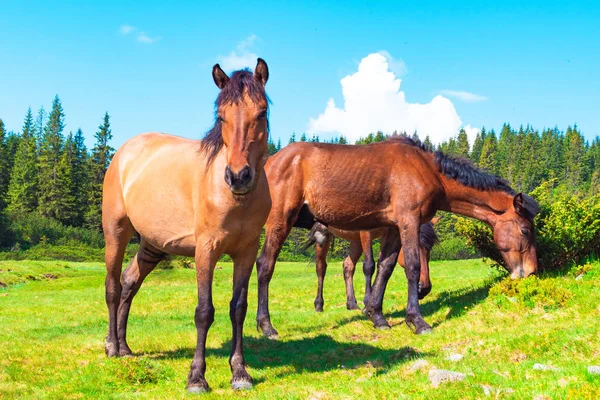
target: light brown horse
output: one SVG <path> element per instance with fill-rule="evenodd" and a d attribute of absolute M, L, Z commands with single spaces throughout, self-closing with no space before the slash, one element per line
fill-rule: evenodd
<path fill-rule="evenodd" d="M 431 327 L 422 319 L 418 299 L 418 283 L 420 272 L 419 237 L 420 226 L 430 220 L 439 209 L 478 219 L 488 224 L 494 230 L 494 240 L 503 257 L 513 278 L 526 276 L 537 271 L 537 259 L 533 230 L 533 219 L 540 209 L 535 200 L 524 194 L 516 192 L 502 179 L 478 170 L 468 160 L 452 158 L 440 152 L 432 152 L 409 138 L 396 137 L 384 142 L 367 145 L 338 145 L 319 143 L 292 143 L 269 159 L 265 168 L 274 205 L 267 220 L 265 244 L 257 261 L 259 292 L 257 323 L 267 337 L 276 338 L 278 333 L 271 324 L 268 306 L 268 287 L 279 252 L 293 225 L 305 226 L 315 220 L 336 228 L 351 230 L 369 230 L 384 226 L 392 227 L 382 244 L 375 281 L 371 295 L 363 311 L 378 328 L 390 328 L 382 313 L 383 294 L 399 255 L 401 242 L 404 250 L 405 272 L 408 282 L 408 297 L 405 322 L 418 334 L 431 331 Z"/>
<path fill-rule="evenodd" d="M 167 253 L 195 257 L 198 292 L 198 305 L 195 312 L 197 343 L 187 382 L 187 388 L 191 393 L 209 390 L 205 375 L 205 348 L 207 333 L 214 319 L 212 296 L 212 282 L 215 265 L 221 254 L 230 254 L 234 263 L 233 295 L 230 305 L 230 317 L 233 329 L 232 352 L 229 360 L 232 373 L 232 385 L 234 389 L 251 387 L 252 381 L 245 367 L 242 343 L 242 330 L 247 308 L 248 283 L 259 246 L 259 237 L 271 206 L 268 185 L 264 172 L 268 135 L 268 100 L 264 88 L 268 78 L 268 66 L 260 58 L 253 75 L 249 70 L 236 71 L 229 78 L 217 64 L 213 67 L 213 79 L 221 90 L 216 102 L 216 124 L 201 142 L 159 133 L 142 134 L 130 140 L 117 151 L 105 176 L 103 199 L 103 226 L 106 243 L 106 301 L 109 313 L 109 323 L 105 349 L 108 356 L 132 355 L 126 340 L 127 320 L 132 301 L 144 279 Z M 140 248 L 121 277 L 121 270 L 125 249 L 135 230 L 140 236 Z"/>
<path fill-rule="evenodd" d="M 358 260 L 364 252 L 363 271 L 365 278 L 365 293 L 363 301 L 365 305 L 371 293 L 372 279 L 375 268 L 372 250 L 373 241 L 380 238 L 385 242 L 385 236 L 390 228 L 382 228 L 366 231 L 353 231 L 329 228 L 317 222 L 311 231 L 310 243 L 315 243 L 316 265 L 316 270 L 318 281 L 317 295 L 314 302 L 316 312 L 322 312 L 324 303 L 323 292 L 324 279 L 327 271 L 327 254 L 334 236 L 350 241 L 348 255 L 343 263 L 343 273 L 346 290 L 346 306 L 348 310 L 355 310 L 360 309 L 357 303 L 354 290 L 353 278 Z M 429 268 L 430 251 L 438 240 L 433 226 L 441 217 L 436 217 L 421 227 L 420 234 L 420 255 L 421 269 L 418 289 L 420 301 L 430 292 L 432 287 L 430 279 Z M 403 250 L 401 248 L 397 263 L 404 268 Z"/>

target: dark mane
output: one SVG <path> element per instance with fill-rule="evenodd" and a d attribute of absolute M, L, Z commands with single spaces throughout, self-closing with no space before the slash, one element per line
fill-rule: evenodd
<path fill-rule="evenodd" d="M 468 159 L 461 157 L 455 157 L 445 154 L 439 150 L 434 152 L 433 150 L 419 141 L 409 137 L 401 135 L 395 135 L 387 139 L 391 141 L 397 141 L 410 146 L 417 147 L 425 152 L 433 154 L 436 165 L 441 173 L 450 178 L 464 185 L 478 190 L 495 191 L 502 191 L 513 196 L 518 193 L 509 185 L 507 181 L 495 175 L 482 170 L 478 168 Z M 539 213 L 539 205 L 534 199 L 527 195 L 523 194 L 526 209 L 532 218 Z"/>
<path fill-rule="evenodd" d="M 438 237 L 431 222 L 422 225 L 420 229 L 420 234 L 419 238 L 421 246 L 422 246 L 430 252 L 433 247 L 438 241 Z"/>
<path fill-rule="evenodd" d="M 200 151 L 205 152 L 208 156 L 207 164 L 210 164 L 214 158 L 222 148 L 223 144 L 221 125 L 217 115 L 217 111 L 219 107 L 227 104 L 237 104 L 242 101 L 245 93 L 255 102 L 259 102 L 264 101 L 268 108 L 269 100 L 263 85 L 255 79 L 253 73 L 248 69 L 243 69 L 232 73 L 229 81 L 219 94 L 215 102 L 215 125 L 205 135 L 200 144 Z"/>

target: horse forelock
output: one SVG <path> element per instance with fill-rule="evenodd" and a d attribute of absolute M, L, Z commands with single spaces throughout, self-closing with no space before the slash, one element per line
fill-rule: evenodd
<path fill-rule="evenodd" d="M 245 94 L 255 103 L 264 102 L 267 108 L 270 102 L 265 90 L 263 84 L 256 80 L 252 72 L 248 68 L 236 71 L 231 74 L 230 79 L 226 86 L 220 92 L 215 102 L 215 121 L 214 125 L 205 135 L 200 144 L 200 151 L 207 155 L 207 164 L 211 163 L 223 146 L 222 130 L 222 126 L 217 113 L 219 107 L 229 104 L 238 104 L 243 102 Z M 267 133 L 269 130 L 269 123 L 267 117 Z"/>

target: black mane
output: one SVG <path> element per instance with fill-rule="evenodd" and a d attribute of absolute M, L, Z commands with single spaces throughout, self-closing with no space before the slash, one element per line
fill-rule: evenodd
<path fill-rule="evenodd" d="M 219 94 L 215 102 L 215 125 L 205 135 L 200 144 L 200 151 L 205 152 L 208 156 L 208 163 L 209 165 L 221 149 L 223 145 L 221 126 L 221 122 L 218 118 L 217 111 L 220 106 L 228 104 L 237 104 L 243 101 L 244 93 L 247 93 L 250 98 L 256 102 L 265 101 L 268 108 L 269 100 L 264 87 L 260 82 L 255 79 L 253 73 L 248 69 L 243 69 L 232 73 L 229 81 Z"/>
<path fill-rule="evenodd" d="M 436 166 L 442 174 L 464 185 L 478 190 L 495 191 L 502 191 L 513 196 L 518 193 L 509 185 L 507 181 L 495 175 L 482 170 L 478 168 L 468 159 L 461 157 L 455 157 L 445 154 L 439 150 L 434 152 L 433 150 L 419 141 L 409 137 L 401 135 L 396 135 L 387 140 L 398 141 L 407 145 L 419 148 L 425 152 L 429 153 L 433 153 Z M 534 199 L 527 195 L 523 194 L 525 208 L 532 217 L 532 218 L 539 213 L 539 205 Z"/>
<path fill-rule="evenodd" d="M 433 247 L 438 241 L 438 237 L 431 222 L 427 223 L 422 225 L 420 229 L 420 234 L 419 239 L 421 247 L 422 246 L 430 252 Z"/>

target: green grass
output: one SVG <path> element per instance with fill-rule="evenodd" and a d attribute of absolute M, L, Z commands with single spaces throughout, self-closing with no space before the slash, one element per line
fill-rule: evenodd
<path fill-rule="evenodd" d="M 406 287 L 403 271 L 398 269 L 389 283 L 384 309 L 393 329 L 386 331 L 375 330 L 359 311 L 347 312 L 340 263 L 331 263 L 325 285 L 325 313 L 313 312 L 316 279 L 312 263 L 278 263 L 272 285 L 271 304 L 272 319 L 282 338 L 276 342 L 265 339 L 255 330 L 256 278 L 251 281 L 249 310 L 245 327 L 245 355 L 256 386 L 251 391 L 235 393 L 230 389 L 228 360 L 231 329 L 227 310 L 232 282 L 231 264 L 220 263 L 224 268 L 215 271 L 215 321 L 208 336 L 207 379 L 213 391 L 202 398 L 289 398 L 312 399 L 377 398 L 484 398 L 482 383 L 499 390 L 512 388 L 513 393 L 497 392 L 499 398 L 531 399 L 540 395 L 550 398 L 600 398 L 600 377 L 587 374 L 587 366 L 600 364 L 600 263 L 589 264 L 582 279 L 576 280 L 574 275 L 551 276 L 515 284 L 503 280 L 480 260 L 432 262 L 433 291 L 422 304 L 423 315 L 434 328 L 433 335 L 415 336 L 403 323 Z M 2 261 L 0 269 L 0 301 L 0 398 L 190 398 L 184 388 L 195 345 L 194 310 L 196 301 L 194 271 L 187 269 L 157 270 L 150 275 L 133 303 L 129 329 L 129 344 L 137 355 L 127 359 L 106 359 L 103 348 L 107 322 L 104 300 L 104 270 L 101 264 L 30 261 Z M 468 374 L 466 380 L 432 389 L 426 371 L 433 366 Z M 428 369 L 412 372 L 411 365 L 418 357 L 429 361 Z M 559 371 L 533 371 L 533 363 L 551 364 Z M 358 299 L 362 298 L 363 279 L 357 272 L 356 283 Z M 453 352 L 465 355 L 458 363 L 446 359 Z"/>

